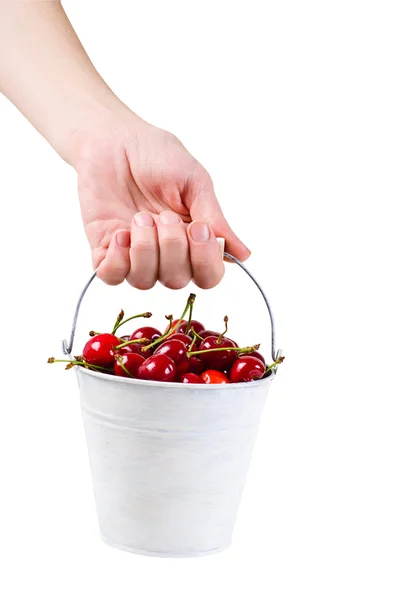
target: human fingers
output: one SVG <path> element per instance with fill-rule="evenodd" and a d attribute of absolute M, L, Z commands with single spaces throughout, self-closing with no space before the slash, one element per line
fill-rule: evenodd
<path fill-rule="evenodd" d="M 174 212 L 166 210 L 160 213 L 157 222 L 157 228 L 160 252 L 159 267 L 159 280 L 167 287 L 171 289 L 180 289 L 186 286 L 191 279 L 192 273 L 191 265 L 189 255 L 188 241 L 186 233 L 186 227 L 179 215 Z"/>
<path fill-rule="evenodd" d="M 127 275 L 130 269 L 130 259 L 129 255 L 130 241 L 130 232 L 127 230 L 118 230 L 113 235 L 111 239 L 110 244 L 103 259 L 100 263 L 97 269 L 97 276 L 109 285 L 117 285 L 123 282 Z"/>
<path fill-rule="evenodd" d="M 221 249 L 211 228 L 205 223 L 201 221 L 194 221 L 188 227 L 187 232 L 189 243 L 190 258 L 192 267 L 193 279 L 198 286 L 204 289 L 208 289 L 217 285 L 221 280 L 224 274 L 224 266 Z"/>
<path fill-rule="evenodd" d="M 159 252 L 157 233 L 154 220 L 151 214 L 147 212 L 140 212 L 135 215 L 131 224 L 130 265 L 130 269 L 127 275 L 127 281 L 134 287 L 144 290 L 152 288 L 156 283 L 158 276 Z"/>

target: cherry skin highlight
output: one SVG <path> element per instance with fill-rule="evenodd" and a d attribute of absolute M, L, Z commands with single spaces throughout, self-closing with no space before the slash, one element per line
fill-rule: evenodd
<path fill-rule="evenodd" d="M 141 355 L 137 353 L 128 352 L 120 355 L 115 359 L 114 374 L 117 376 L 135 378 L 137 378 L 139 368 L 145 360 Z M 120 363 L 122 363 L 123 369 Z"/>
<path fill-rule="evenodd" d="M 201 377 L 206 384 L 229 384 L 230 382 L 228 378 L 223 372 L 216 370 L 211 369 L 204 371 L 201 375 Z"/>
<path fill-rule="evenodd" d="M 233 383 L 254 381 L 262 378 L 265 373 L 265 365 L 261 360 L 253 356 L 246 355 L 238 358 L 233 364 L 230 373 L 230 381 Z"/>
<path fill-rule="evenodd" d="M 90 338 L 84 347 L 82 355 L 86 362 L 92 365 L 108 368 L 113 368 L 115 357 L 115 346 L 120 344 L 120 339 L 111 334 L 99 334 Z"/>
<path fill-rule="evenodd" d="M 176 369 L 174 361 L 170 357 L 165 354 L 158 354 L 150 357 L 143 362 L 139 368 L 138 373 L 138 378 L 146 380 L 160 381 L 165 382 L 174 381 L 176 374 Z"/>
<path fill-rule="evenodd" d="M 179 377 L 179 382 L 184 383 L 201 384 L 205 384 L 205 382 L 200 375 L 193 373 L 185 373 Z"/>

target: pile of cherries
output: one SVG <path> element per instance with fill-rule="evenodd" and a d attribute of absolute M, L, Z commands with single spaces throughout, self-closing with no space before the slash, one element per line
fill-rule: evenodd
<path fill-rule="evenodd" d="M 199 384 L 223 384 L 245 382 L 261 379 L 270 375 L 271 369 L 283 359 L 267 367 L 263 356 L 258 352 L 259 346 L 239 347 L 235 341 L 226 336 L 228 325 L 228 317 L 224 317 L 225 329 L 223 333 L 205 329 L 204 324 L 191 318 L 196 294 L 190 294 L 186 306 L 180 319 L 176 320 L 170 315 L 166 317 L 170 322 L 164 333 L 153 327 L 147 326 L 138 327 L 131 335 L 115 335 L 121 326 L 137 317 L 150 318 L 152 313 L 144 313 L 125 319 L 123 311 L 119 314 L 111 333 L 102 333 L 90 332 L 91 337 L 85 345 L 82 355 L 71 361 L 49 358 L 48 363 L 67 362 L 66 369 L 79 365 L 90 370 L 118 376 L 146 380 Z"/>

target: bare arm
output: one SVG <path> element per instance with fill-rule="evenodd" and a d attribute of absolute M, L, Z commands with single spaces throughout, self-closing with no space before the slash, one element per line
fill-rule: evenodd
<path fill-rule="evenodd" d="M 127 110 L 102 79 L 94 67 L 79 40 L 59 1 L 47 0 L 0 0 L 0 91 L 8 97 L 59 153 L 65 160 L 72 161 L 68 153 L 67 145 L 74 133 L 95 114 L 99 115 L 108 111 L 118 111 Z"/>

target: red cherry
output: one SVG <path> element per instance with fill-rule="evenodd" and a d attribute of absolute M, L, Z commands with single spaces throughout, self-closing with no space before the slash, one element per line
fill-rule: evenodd
<path fill-rule="evenodd" d="M 188 372 L 199 374 L 203 372 L 206 368 L 202 360 L 197 356 L 193 356 L 189 358 L 186 358 L 177 365 L 177 372 L 179 375 Z"/>
<path fill-rule="evenodd" d="M 177 375 L 180 375 L 190 371 L 190 359 L 189 359 L 185 357 L 184 359 L 179 362 L 176 366 L 177 370 Z"/>
<path fill-rule="evenodd" d="M 190 325 L 190 329 L 194 328 L 193 329 L 198 335 L 201 331 L 205 330 L 205 328 L 201 322 L 192 319 Z M 185 333 L 188 325 L 187 321 L 184 321 L 180 326 L 177 331 L 180 333 Z"/>
<path fill-rule="evenodd" d="M 227 336 L 227 340 L 231 342 L 235 347 L 240 347 L 238 343 L 232 339 L 228 337 Z"/>
<path fill-rule="evenodd" d="M 89 339 L 83 350 L 83 357 L 87 363 L 97 366 L 109 368 L 113 366 L 115 358 L 115 346 L 120 344 L 120 339 L 111 334 L 98 334 Z"/>
<path fill-rule="evenodd" d="M 148 326 L 142 326 L 134 331 L 130 338 L 132 340 L 144 338 L 148 339 L 152 342 L 159 338 L 162 334 L 161 333 L 158 329 Z"/>
<path fill-rule="evenodd" d="M 115 363 L 114 370 L 114 374 L 118 376 L 125 377 L 129 377 L 136 378 L 138 374 L 139 366 L 143 363 L 145 359 L 141 355 L 137 353 L 128 352 L 121 355 L 117 356 Z M 122 364 L 124 368 L 120 365 Z"/>
<path fill-rule="evenodd" d="M 161 354 L 169 356 L 174 362 L 176 366 L 182 362 L 186 359 L 187 347 L 184 342 L 176 339 L 171 340 L 169 339 L 160 344 L 154 353 L 154 356 Z"/>
<path fill-rule="evenodd" d="M 205 370 L 201 375 L 201 377 L 206 384 L 229 384 L 230 382 L 228 378 L 223 372 L 216 370 Z"/>
<path fill-rule="evenodd" d="M 205 384 L 205 382 L 200 375 L 193 373 L 185 373 L 179 377 L 179 381 L 182 383 Z"/>
<path fill-rule="evenodd" d="M 138 373 L 138 379 L 160 381 L 174 381 L 176 374 L 176 369 L 174 361 L 170 357 L 165 354 L 158 354 L 150 357 L 143 362 L 139 368 Z"/>
<path fill-rule="evenodd" d="M 198 355 L 206 366 L 211 369 L 222 370 L 222 371 L 230 367 L 237 358 L 237 352 L 230 350 L 217 350 L 219 351 L 203 353 Z M 228 338 L 224 337 L 218 342 L 218 337 L 212 336 L 208 336 L 200 345 L 200 351 L 207 350 L 216 350 L 222 347 L 222 348 L 237 347 L 235 343 Z"/>
<path fill-rule="evenodd" d="M 142 348 L 145 344 L 131 344 L 126 346 L 122 348 L 118 349 L 118 353 L 122 355 L 128 353 L 140 354 L 146 358 L 151 354 L 148 352 L 142 352 Z"/>
<path fill-rule="evenodd" d="M 205 339 L 210 336 L 214 336 L 217 338 L 221 335 L 219 334 L 221 333 L 210 330 L 204 330 L 200 332 L 199 333 L 200 337 L 204 339 Z"/>
<path fill-rule="evenodd" d="M 197 374 L 201 374 L 205 369 L 205 366 L 202 360 L 197 356 L 193 356 L 189 358 L 189 362 L 190 360 L 189 371 Z"/>
<path fill-rule="evenodd" d="M 176 339 L 182 341 L 187 347 L 189 349 L 192 342 L 192 337 L 189 336 L 184 333 L 174 333 L 176 334 L 172 334 L 167 338 L 165 339 L 170 340 Z M 192 351 L 198 350 L 199 344 L 199 340 L 197 339 L 195 343 L 192 347 Z"/>
<path fill-rule="evenodd" d="M 265 364 L 260 360 L 253 356 L 247 355 L 238 358 L 233 364 L 230 373 L 230 379 L 232 383 L 254 381 L 262 378 L 265 372 Z"/>
<path fill-rule="evenodd" d="M 243 354 L 240 356 L 252 356 L 262 361 L 262 362 L 266 367 L 266 363 L 264 358 L 262 354 L 257 351 L 253 351 L 251 352 L 246 353 L 248 354 Z"/>

